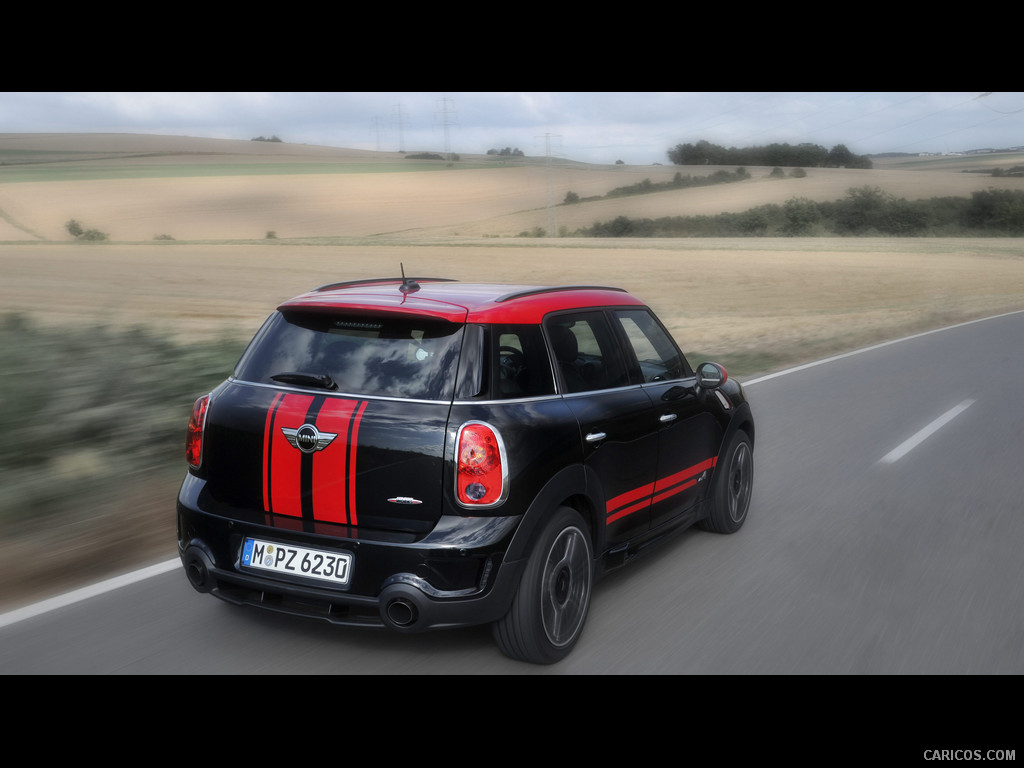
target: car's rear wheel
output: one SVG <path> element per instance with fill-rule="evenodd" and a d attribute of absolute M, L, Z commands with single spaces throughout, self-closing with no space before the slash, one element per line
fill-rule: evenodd
<path fill-rule="evenodd" d="M 745 521 L 749 507 L 753 480 L 753 466 L 752 445 L 746 433 L 739 431 L 735 436 L 730 445 L 722 462 L 718 465 L 710 512 L 707 518 L 701 521 L 701 526 L 707 530 L 719 533 L 733 533 L 739 530 Z"/>
<path fill-rule="evenodd" d="M 544 527 L 530 555 L 518 589 L 508 613 L 493 624 L 495 638 L 503 653 L 512 658 L 533 663 L 548 664 L 561 660 L 573 649 L 581 633 L 589 607 L 593 576 L 592 549 L 588 528 L 579 513 L 569 507 L 559 507 Z"/>

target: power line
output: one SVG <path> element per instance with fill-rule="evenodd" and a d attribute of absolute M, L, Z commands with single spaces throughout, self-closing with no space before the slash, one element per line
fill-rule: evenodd
<path fill-rule="evenodd" d="M 395 112 L 395 120 L 397 125 L 399 136 L 399 152 L 405 152 L 404 141 L 404 128 L 406 124 L 402 104 L 398 104 L 394 106 Z"/>
<path fill-rule="evenodd" d="M 377 151 L 380 151 L 381 147 L 380 141 L 381 131 L 380 121 L 379 117 L 374 116 L 373 121 L 373 130 L 375 138 L 375 147 Z"/>
<path fill-rule="evenodd" d="M 551 142 L 552 138 L 561 138 L 548 133 L 544 134 L 545 144 L 546 170 L 547 202 L 548 236 L 552 237 L 557 235 L 556 229 L 557 225 L 556 212 L 554 201 L 552 173 L 552 161 Z"/>
<path fill-rule="evenodd" d="M 454 114 L 454 109 L 449 107 L 451 100 L 446 98 L 439 99 L 439 110 L 444 131 L 444 153 L 449 163 L 452 159 L 452 155 L 450 147 L 449 128 L 454 122 L 449 116 Z"/>

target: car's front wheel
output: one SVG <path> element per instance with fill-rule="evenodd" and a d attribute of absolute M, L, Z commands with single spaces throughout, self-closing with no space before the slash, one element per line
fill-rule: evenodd
<path fill-rule="evenodd" d="M 752 490 L 753 476 L 753 461 L 751 441 L 745 432 L 740 431 L 736 433 L 723 459 L 718 465 L 709 515 L 700 524 L 704 529 L 718 533 L 734 533 L 742 527 L 747 515 Z"/>
<path fill-rule="evenodd" d="M 530 555 L 518 589 L 508 613 L 493 624 L 494 636 L 502 652 L 512 658 L 533 663 L 548 664 L 561 660 L 571 651 L 580 636 L 589 608 L 593 576 L 592 549 L 588 528 L 579 513 L 569 507 L 559 507 L 544 527 Z"/>

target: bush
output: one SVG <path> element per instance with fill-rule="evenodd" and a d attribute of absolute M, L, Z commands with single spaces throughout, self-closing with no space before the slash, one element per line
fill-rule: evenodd
<path fill-rule="evenodd" d="M 544 228 L 537 226 L 539 227 L 534 227 L 534 229 L 530 231 L 524 231 L 519 234 L 518 237 L 529 238 L 541 238 L 546 236 L 546 231 Z"/>
<path fill-rule="evenodd" d="M 80 223 L 73 219 L 66 222 L 65 227 L 70 234 L 77 239 L 91 241 L 102 241 L 107 239 L 108 235 L 96 229 L 84 229 Z"/>
<path fill-rule="evenodd" d="M 820 210 L 815 202 L 806 198 L 792 198 L 782 205 L 782 210 L 785 221 L 781 228 L 781 233 L 790 236 L 807 235 L 821 218 Z"/>
<path fill-rule="evenodd" d="M 967 216 L 968 221 L 971 225 L 984 229 L 993 229 L 1003 231 L 1009 234 L 1017 234 L 1024 233 L 1024 191 L 989 189 L 973 193 Z"/>

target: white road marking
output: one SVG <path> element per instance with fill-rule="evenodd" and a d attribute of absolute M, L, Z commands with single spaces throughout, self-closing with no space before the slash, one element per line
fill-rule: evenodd
<path fill-rule="evenodd" d="M 49 612 L 149 578 L 181 567 L 181 561 L 176 558 L 122 575 L 11 611 L 0 615 L 0 628 L 22 621 L 42 615 Z"/>
<path fill-rule="evenodd" d="M 1024 310 L 1018 310 L 989 317 L 972 320 L 946 327 L 935 329 L 888 341 L 793 367 L 741 382 L 745 388 L 763 382 L 861 354 L 922 337 L 1012 315 L 1021 314 Z"/>
<path fill-rule="evenodd" d="M 896 462 L 968 408 L 976 401 L 972 399 L 967 399 L 946 412 L 909 438 L 880 459 L 880 463 L 891 464 Z"/>

